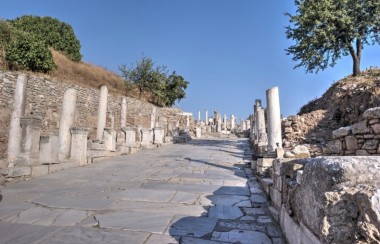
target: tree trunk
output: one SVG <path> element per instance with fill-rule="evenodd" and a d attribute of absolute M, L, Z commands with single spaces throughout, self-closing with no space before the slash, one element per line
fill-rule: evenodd
<path fill-rule="evenodd" d="M 353 60 L 353 71 L 352 75 L 354 76 L 358 76 L 361 73 L 360 68 L 361 56 L 362 46 L 361 41 L 362 40 L 358 39 L 356 41 L 356 53 L 354 49 L 351 44 L 349 47 L 349 49 L 350 53 Z"/>

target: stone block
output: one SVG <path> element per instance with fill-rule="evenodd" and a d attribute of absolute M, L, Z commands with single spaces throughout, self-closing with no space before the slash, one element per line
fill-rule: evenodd
<path fill-rule="evenodd" d="M 256 160 L 252 160 L 251 163 L 251 169 L 256 170 L 257 165 L 257 161 Z"/>
<path fill-rule="evenodd" d="M 32 166 L 31 169 L 31 176 L 33 177 L 37 177 L 41 176 L 46 175 L 49 173 L 49 166 L 47 165 L 42 165 L 40 166 Z"/>
<path fill-rule="evenodd" d="M 294 147 L 291 151 L 291 152 L 294 156 L 291 157 L 293 158 L 306 158 L 310 157 L 310 153 L 307 147 L 303 145 L 298 145 Z"/>
<path fill-rule="evenodd" d="M 370 152 L 369 154 L 367 150 L 359 149 L 361 150 L 356 150 L 355 155 L 358 156 L 370 156 Z"/>
<path fill-rule="evenodd" d="M 78 162 L 69 161 L 65 161 L 65 162 L 57 164 L 49 165 L 49 174 L 52 173 L 66 169 L 80 166 Z"/>
<path fill-rule="evenodd" d="M 351 126 L 346 126 L 348 127 L 342 127 L 338 129 L 333 131 L 332 133 L 333 137 L 333 139 L 336 139 L 344 137 L 350 134 L 351 130 Z"/>
<path fill-rule="evenodd" d="M 334 140 L 327 142 L 327 143 L 326 147 L 327 153 L 334 154 L 340 154 L 342 152 L 343 146 L 342 148 L 342 143 L 340 139 L 336 140 Z"/>
<path fill-rule="evenodd" d="M 264 167 L 256 166 L 256 173 L 259 175 L 264 176 L 268 176 L 269 174 L 268 168 L 266 167 Z"/>
<path fill-rule="evenodd" d="M 380 118 L 380 107 L 374 107 L 376 108 L 371 108 L 366 110 L 363 114 L 362 117 L 366 119 L 376 119 Z"/>
<path fill-rule="evenodd" d="M 301 234 L 300 227 L 289 215 L 284 207 L 281 207 L 280 220 L 280 224 L 284 234 L 288 242 L 288 243 L 297 244 L 301 244 L 301 240 L 300 238 Z"/>
<path fill-rule="evenodd" d="M 31 168 L 29 167 L 12 167 L 14 168 L 9 168 L 8 175 L 10 177 L 15 177 L 26 176 L 30 176 L 31 174 Z"/>
<path fill-rule="evenodd" d="M 263 178 L 259 177 L 259 179 L 258 177 L 259 181 L 261 184 L 265 192 L 269 195 L 270 193 L 270 188 L 273 184 L 273 179 L 269 178 Z"/>
<path fill-rule="evenodd" d="M 282 181 L 282 177 L 279 175 L 274 175 L 273 178 L 273 186 L 277 189 L 275 190 L 282 191 L 282 186 L 283 188 Z"/>
<path fill-rule="evenodd" d="M 303 170 L 298 170 L 297 173 L 296 180 L 297 184 L 302 185 L 302 180 Z"/>
<path fill-rule="evenodd" d="M 321 244 L 324 243 L 320 241 L 318 237 L 316 237 L 301 221 L 300 228 L 300 238 L 301 244 Z"/>
<path fill-rule="evenodd" d="M 280 222 L 280 214 L 279 210 L 275 207 L 271 206 L 268 207 L 269 212 L 272 216 L 273 218 L 276 222 Z"/>
<path fill-rule="evenodd" d="M 367 120 L 363 120 L 363 121 L 357 123 L 353 125 L 352 126 L 352 133 L 356 135 L 357 134 L 364 134 L 369 132 L 369 128 L 367 126 Z"/>
<path fill-rule="evenodd" d="M 273 163 L 274 159 L 272 158 L 259 158 L 257 161 L 257 166 L 264 167 L 268 168 L 273 166 Z"/>
<path fill-rule="evenodd" d="M 366 141 L 362 147 L 361 148 L 361 149 L 370 150 L 375 150 L 377 149 L 379 144 L 379 140 L 375 139 L 374 140 L 370 140 Z"/>
<path fill-rule="evenodd" d="M 281 192 L 274 188 L 275 187 L 270 187 L 270 194 L 271 200 L 275 207 L 280 210 L 281 209 L 282 201 L 282 196 Z"/>
<path fill-rule="evenodd" d="M 349 151 L 354 151 L 358 149 L 358 143 L 356 137 L 352 136 L 348 136 L 346 137 L 345 138 L 346 150 Z"/>
<path fill-rule="evenodd" d="M 284 156 L 285 151 L 284 150 L 283 148 L 276 148 L 276 158 L 283 158 Z"/>
<path fill-rule="evenodd" d="M 117 151 L 124 155 L 130 154 L 131 152 L 131 147 L 122 145 L 121 145 L 117 147 Z"/>

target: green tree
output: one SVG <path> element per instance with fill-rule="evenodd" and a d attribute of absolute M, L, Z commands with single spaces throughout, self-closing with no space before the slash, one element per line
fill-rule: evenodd
<path fill-rule="evenodd" d="M 189 82 L 184 79 L 181 75 L 177 75 L 175 71 L 166 79 L 165 86 L 165 90 L 163 99 L 166 106 L 173 106 L 177 100 L 180 100 L 186 97 L 186 93 L 185 91 L 188 86 Z"/>
<path fill-rule="evenodd" d="M 37 38 L 44 42 L 48 46 L 54 48 L 54 49 L 63 53 L 72 60 L 77 62 L 81 60 L 82 56 L 80 52 L 80 42 L 76 37 L 72 28 L 68 23 L 62 22 L 55 18 L 49 17 L 44 17 L 36 16 L 26 15 L 9 21 L 16 29 L 32 34 Z"/>
<path fill-rule="evenodd" d="M 136 61 L 136 65 L 129 68 L 124 64 L 118 67 L 120 72 L 121 72 L 121 76 L 125 79 L 126 85 L 127 87 L 132 84 L 137 86 L 139 90 L 139 98 L 141 98 L 142 94 L 148 91 L 153 93 L 159 95 L 162 89 L 162 85 L 165 81 L 167 72 L 165 66 L 160 66 L 154 67 L 155 65 L 152 59 L 147 57 L 143 56 L 140 61 Z"/>
<path fill-rule="evenodd" d="M 353 76 L 360 74 L 360 66 L 362 50 L 365 45 L 380 44 L 380 0 L 295 0 L 295 4 L 297 8 L 296 14 L 292 15 L 288 13 L 285 15 L 289 16 L 292 26 L 288 26 L 286 32 L 287 38 L 296 41 L 296 44 L 291 46 L 286 50 L 288 55 L 291 54 L 294 61 L 301 61 L 294 68 L 304 66 L 308 72 L 323 70 L 329 66 L 333 67 L 339 59 L 343 56 L 351 55 L 353 62 Z"/>

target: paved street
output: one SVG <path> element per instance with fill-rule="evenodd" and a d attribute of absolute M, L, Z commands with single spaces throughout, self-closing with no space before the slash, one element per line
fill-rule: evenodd
<path fill-rule="evenodd" d="M 88 166 L 69 169 L 27 181 L 12 183 L 0 187 L 4 198 L 0 203 L 0 243 L 147 243 L 151 244 L 168 243 L 193 243 L 197 244 L 228 243 L 283 243 L 280 228 L 272 221 L 267 208 L 267 199 L 247 164 L 251 157 L 247 139 L 209 139 L 205 140 L 193 140 L 185 144 L 176 144 L 158 148 L 140 151 L 134 154 L 97 162 Z"/>

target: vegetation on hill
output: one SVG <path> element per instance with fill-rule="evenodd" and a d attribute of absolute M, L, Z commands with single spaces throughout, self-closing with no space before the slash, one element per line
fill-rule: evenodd
<path fill-rule="evenodd" d="M 351 55 L 353 62 L 353 76 L 359 75 L 361 58 L 362 51 L 365 45 L 380 44 L 380 0 L 335 0 L 337 1 L 323 0 L 318 1 L 312 0 L 294 0 L 298 11 L 293 15 L 287 13 L 293 26 L 288 26 L 286 33 L 288 38 L 296 41 L 296 44 L 289 47 L 286 51 L 293 56 L 293 61 L 301 61 L 295 67 L 305 66 L 307 72 L 323 70 L 329 66 L 334 66 L 339 59 L 343 56 Z"/>
<path fill-rule="evenodd" d="M 186 94 L 185 91 L 189 83 L 181 76 L 173 72 L 169 76 L 166 67 L 162 66 L 154 67 L 153 59 L 145 58 L 138 62 L 135 68 L 128 69 L 124 64 L 120 68 L 122 76 L 116 74 L 103 68 L 85 63 L 81 61 L 82 56 L 80 52 L 80 42 L 76 37 L 71 26 L 54 18 L 48 17 L 31 16 L 27 15 L 11 20 L 0 20 L 0 69 L 21 70 L 40 73 L 49 73 L 50 77 L 66 82 L 98 89 L 101 85 L 106 85 L 111 92 L 137 98 L 161 106 L 170 106 L 174 105 L 176 101 L 184 98 Z"/>
<path fill-rule="evenodd" d="M 59 51 L 63 53 L 72 60 L 77 62 L 81 60 L 80 47 L 79 41 L 76 37 L 71 26 L 54 18 L 49 17 L 27 16 L 22 16 L 11 21 L 0 20 L 0 57 L 2 61 L 0 64 L 3 68 L 8 68 L 14 70 L 27 70 L 35 72 L 40 72 L 47 73 L 57 68 L 52 56 L 51 48 Z"/>
<path fill-rule="evenodd" d="M 155 66 L 154 61 L 150 58 L 143 56 L 140 61 L 137 61 L 135 66 L 129 68 L 125 65 L 120 65 L 119 70 L 124 78 L 127 87 L 136 86 L 139 90 L 139 99 L 146 92 L 151 93 L 155 95 L 158 103 L 167 106 L 171 106 L 175 104 L 175 101 L 183 99 L 186 95 L 185 90 L 189 83 L 181 75 L 177 75 L 175 71 L 168 75 L 168 70 L 167 72 L 166 66 Z"/>

